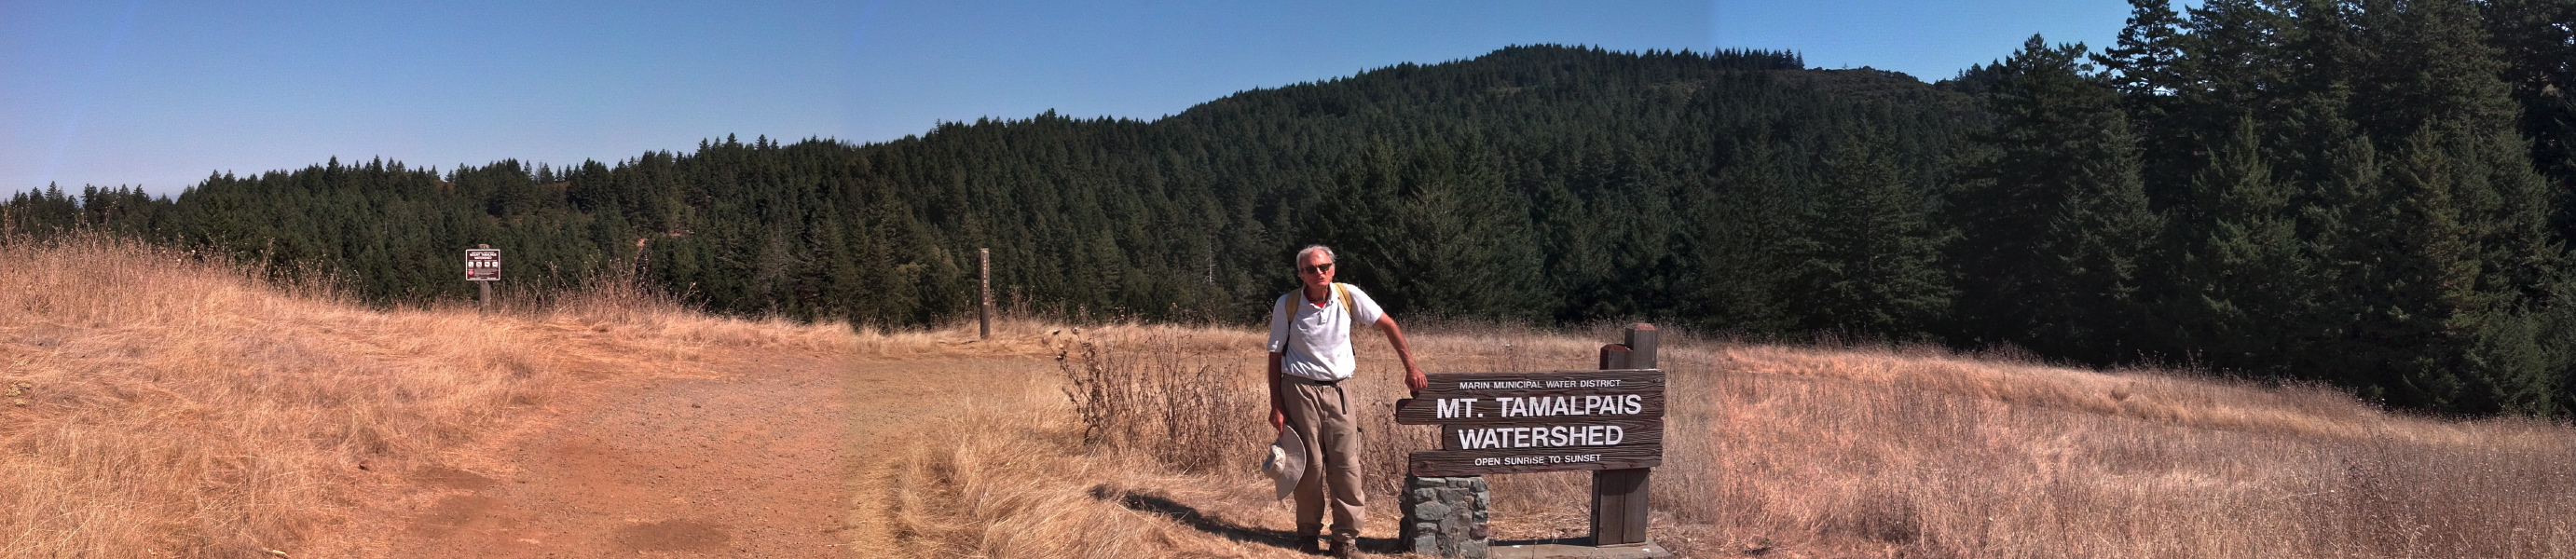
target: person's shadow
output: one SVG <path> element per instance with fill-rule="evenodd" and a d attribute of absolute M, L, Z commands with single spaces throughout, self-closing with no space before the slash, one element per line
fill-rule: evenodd
<path fill-rule="evenodd" d="M 1093 487 L 1091 493 L 1094 498 L 1114 501 L 1127 509 L 1163 516 L 1200 531 L 1237 542 L 1261 544 L 1295 550 L 1295 533 L 1288 531 L 1256 528 L 1238 525 L 1210 518 L 1196 509 L 1165 498 L 1132 491 L 1117 491 L 1106 485 Z M 1363 538 L 1358 541 L 1361 551 L 1379 554 L 1394 554 L 1402 551 L 1395 538 Z"/>

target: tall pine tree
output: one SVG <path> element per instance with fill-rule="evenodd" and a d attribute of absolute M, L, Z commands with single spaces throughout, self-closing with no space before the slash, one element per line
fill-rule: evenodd
<path fill-rule="evenodd" d="M 1887 153 L 1886 140 L 1873 130 L 1851 130 L 1821 163 L 1818 199 L 1805 214 L 1802 234 L 1784 245 L 1785 256 L 1795 262 L 1789 286 L 1793 300 L 1807 310 L 1806 328 L 1901 340 L 1925 337 L 1926 326 L 1948 311 L 1954 292 L 1949 270 L 1937 259 L 1951 236 L 1931 222 L 1934 199 L 1905 175 Z"/>
<path fill-rule="evenodd" d="M 2080 44 L 2051 46 L 2035 35 L 2010 57 L 1983 71 L 1990 78 L 1987 106 L 1997 119 L 1992 132 L 1981 138 L 1993 151 L 1973 166 L 1949 207 L 1963 236 L 1955 253 L 1961 280 L 1961 344 L 2018 343 L 2044 353 L 2098 364 L 2136 357 L 2136 326 L 2145 323 L 2146 302 L 2140 277 L 2161 222 L 2146 205 L 2137 146 L 2112 85 L 2078 61 L 2084 50 Z"/>

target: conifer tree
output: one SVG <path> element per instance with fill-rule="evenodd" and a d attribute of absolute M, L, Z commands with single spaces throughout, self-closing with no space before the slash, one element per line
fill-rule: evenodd
<path fill-rule="evenodd" d="M 1341 174 L 1319 213 L 1317 236 L 1335 246 L 1344 278 L 1371 287 L 1371 295 L 1392 311 L 1440 316 L 1526 318 L 1545 308 L 1537 290 L 1540 261 L 1530 234 L 1529 211 L 1522 199 L 1505 189 L 1494 159 L 1473 144 L 1461 146 L 1433 143 L 1418 151 L 1402 154 L 1377 146 Z"/>
<path fill-rule="evenodd" d="M 1800 318 L 1784 296 L 1793 287 L 1783 272 L 1791 263 L 1780 249 L 1792 239 L 1807 208 L 1801 184 L 1786 149 L 1758 139 L 1738 145 L 1723 156 L 1728 163 L 1719 168 L 1708 187 L 1686 193 L 1687 216 L 1699 228 L 1685 256 L 1695 273 L 1686 278 L 1679 313 L 1706 327 L 1752 333 L 1782 333 L 1797 330 Z"/>
<path fill-rule="evenodd" d="M 2180 346 L 2192 349 L 2214 365 L 2235 370 L 2268 370 L 2280 366 L 2289 347 L 2284 317 L 2295 316 L 2306 307 L 2300 279 L 2312 275 L 2302 256 L 2291 205 L 2293 189 L 2271 173 L 2252 118 L 2242 118 L 2232 132 L 2207 145 L 2210 162 L 2192 182 L 2193 203 L 2180 209 L 2172 261 L 2176 263 L 2169 321 L 2180 330 Z"/>
<path fill-rule="evenodd" d="M 2563 193 L 2576 192 L 2576 2 L 2565 0 L 2496 0 L 2482 3 L 2488 28 L 2504 66 L 2504 80 L 2521 106 L 2520 126 L 2532 143 L 2531 158 L 2544 174 L 2557 182 L 2556 190 Z M 2576 221 L 2568 221 L 2559 228 L 2567 234 L 2576 234 Z"/>
<path fill-rule="evenodd" d="M 1964 237 L 1958 244 L 1964 343 L 1973 344 L 2022 343 L 2044 353 L 2099 363 L 2135 356 L 2133 326 L 2144 322 L 2139 274 L 2161 222 L 2146 208 L 2135 141 L 2111 87 L 2077 60 L 2084 50 L 2080 44 L 2051 47 L 2036 35 L 2010 57 L 1996 64 L 1987 105 L 1996 118 L 1995 129 L 1982 139 L 1994 149 L 1986 160 L 1975 164 L 1950 207 Z"/>
<path fill-rule="evenodd" d="M 2185 56 L 2192 37 L 2183 33 L 2185 22 L 2166 0 L 2131 0 L 2132 14 L 2112 46 L 2090 57 L 2101 66 L 2120 95 L 2120 101 L 2140 142 L 2142 159 L 2147 163 L 2145 181 L 2160 185 L 2180 182 L 2189 170 L 2188 159 L 2173 155 L 2189 152 L 2189 119 L 2175 113 L 2185 110 L 2183 94 L 2196 88 L 2189 75 L 2194 61 Z"/>
<path fill-rule="evenodd" d="M 1886 140 L 1873 130 L 1853 130 L 1822 160 L 1818 199 L 1804 215 L 1805 231 L 1782 246 L 1795 269 L 1789 288 L 1795 300 L 1806 310 L 1807 328 L 1894 339 L 1915 339 L 1929 334 L 1925 327 L 1948 310 L 1953 289 L 1948 270 L 1937 259 L 1950 237 L 1930 223 L 1932 201 L 1904 175 L 1886 153 Z"/>

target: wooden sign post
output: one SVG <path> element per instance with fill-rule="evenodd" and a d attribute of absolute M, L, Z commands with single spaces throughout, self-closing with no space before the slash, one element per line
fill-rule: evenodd
<path fill-rule="evenodd" d="M 1440 448 L 1410 454 L 1408 487 L 1419 485 L 1435 498 L 1448 488 L 1483 489 L 1481 479 L 1461 483 L 1460 478 L 1497 474 L 1589 470 L 1595 473 L 1590 545 L 1550 544 L 1500 547 L 1490 546 L 1483 528 L 1483 498 L 1426 508 L 1443 513 L 1445 519 L 1417 521 L 1408 505 L 1406 526 L 1422 526 L 1407 532 L 1416 553 L 1465 557 L 1670 557 L 1646 538 L 1649 469 L 1662 463 L 1666 376 L 1655 364 L 1658 329 L 1642 322 L 1627 329 L 1625 343 L 1603 347 L 1598 370 L 1515 373 L 1430 373 L 1428 388 L 1396 404 L 1396 424 L 1441 425 Z M 1474 508 L 1467 542 L 1449 541 L 1458 534 L 1433 534 L 1461 505 Z"/>
<path fill-rule="evenodd" d="M 1594 475 L 1593 510 L 1591 528 L 1595 545 L 1643 544 L 1647 542 L 1648 497 L 1647 486 L 1651 464 L 1642 467 L 1595 470 Z M 1612 344 L 1601 349 L 1599 366 L 1603 369 L 1638 369 L 1659 371 L 1656 360 L 1659 332 L 1653 325 L 1640 323 L 1625 330 L 1625 344 Z"/>
<path fill-rule="evenodd" d="M 500 281 L 500 251 L 489 248 L 489 244 L 478 244 L 476 248 L 465 250 L 465 271 L 466 279 L 478 286 L 478 305 L 482 313 L 489 313 L 492 295 L 491 282 Z"/>
<path fill-rule="evenodd" d="M 980 297 L 979 314 L 980 338 L 989 339 L 991 334 L 991 322 L 994 304 L 990 284 L 990 255 L 989 248 L 979 248 L 979 289 Z"/>

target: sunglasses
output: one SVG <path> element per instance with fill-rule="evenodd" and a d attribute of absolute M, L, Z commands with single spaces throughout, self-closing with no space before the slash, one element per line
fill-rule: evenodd
<path fill-rule="evenodd" d="M 1299 273 L 1312 274 L 1321 274 L 1329 271 L 1335 266 L 1331 263 L 1324 263 L 1315 265 L 1298 267 Z"/>

